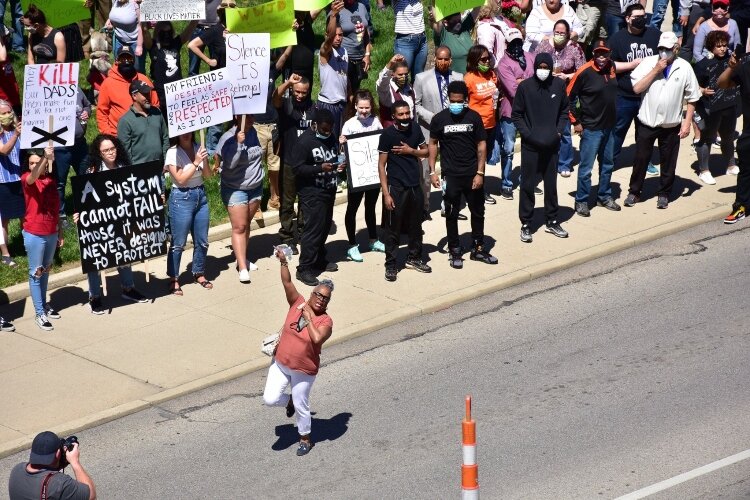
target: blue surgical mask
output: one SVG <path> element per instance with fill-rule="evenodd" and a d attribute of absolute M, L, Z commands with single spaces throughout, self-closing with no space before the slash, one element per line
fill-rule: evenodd
<path fill-rule="evenodd" d="M 316 137 L 321 140 L 325 140 L 329 138 L 330 138 L 331 134 L 324 135 L 317 132 L 316 133 Z"/>
<path fill-rule="evenodd" d="M 465 108 L 465 104 L 463 103 L 456 103 L 451 102 L 449 105 L 450 112 L 455 115 L 462 113 Z"/>

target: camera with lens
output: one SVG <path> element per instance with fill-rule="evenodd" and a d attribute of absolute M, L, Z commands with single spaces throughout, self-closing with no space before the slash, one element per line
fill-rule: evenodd
<path fill-rule="evenodd" d="M 69 463 L 66 458 L 66 451 L 72 451 L 74 444 L 78 444 L 79 442 L 77 437 L 73 435 L 66 438 L 60 440 L 60 469 L 63 469 L 69 465 Z"/>

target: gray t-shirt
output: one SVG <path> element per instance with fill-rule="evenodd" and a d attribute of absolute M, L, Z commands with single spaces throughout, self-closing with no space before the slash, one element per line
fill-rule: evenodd
<path fill-rule="evenodd" d="M 323 64 L 319 58 L 320 91 L 318 100 L 325 103 L 334 104 L 346 101 L 347 97 L 348 81 L 348 53 L 343 45 L 337 49 L 332 47 L 331 53 L 328 59 L 328 64 Z"/>
<path fill-rule="evenodd" d="M 363 43 L 364 37 L 369 21 L 369 16 L 366 8 L 362 3 L 357 2 L 353 11 L 346 8 L 342 9 L 338 15 L 338 19 L 344 35 L 342 45 L 347 51 L 351 59 L 360 59 L 364 57 L 365 51 L 365 47 Z"/>
<path fill-rule="evenodd" d="M 240 190 L 248 190 L 256 188 L 262 184 L 264 175 L 262 164 L 262 150 L 255 129 L 251 128 L 246 134 L 244 143 L 238 144 L 236 136 L 230 137 L 224 144 L 220 153 L 222 159 L 221 182 L 222 187 Z"/>
<path fill-rule="evenodd" d="M 10 475 L 8 488 L 10 500 L 39 500 L 41 496 L 42 485 L 47 475 L 52 471 L 44 470 L 30 474 L 26 469 L 26 463 L 20 463 L 13 468 Z M 68 475 L 61 473 L 54 473 L 47 485 L 47 499 L 52 500 L 89 500 L 90 493 L 88 485 L 78 482 Z"/>
<path fill-rule="evenodd" d="M 217 9 L 221 2 L 221 0 L 205 0 L 206 8 L 206 19 L 199 21 L 199 24 L 207 26 L 214 25 L 219 22 L 217 14 Z"/>

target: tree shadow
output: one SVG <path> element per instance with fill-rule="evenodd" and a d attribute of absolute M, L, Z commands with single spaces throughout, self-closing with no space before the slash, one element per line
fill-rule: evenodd
<path fill-rule="evenodd" d="M 348 430 L 348 425 L 351 418 L 352 414 L 348 412 L 342 412 L 328 419 L 312 418 L 311 432 L 311 438 L 313 443 L 318 443 L 326 441 L 335 441 L 344 435 Z M 295 445 L 299 442 L 299 436 L 293 423 L 276 426 L 275 431 L 277 438 L 276 442 L 272 444 L 271 448 L 276 451 L 281 451 L 289 448 Z"/>

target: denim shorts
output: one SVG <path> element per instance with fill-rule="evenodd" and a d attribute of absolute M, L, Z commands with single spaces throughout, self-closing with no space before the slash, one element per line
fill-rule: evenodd
<path fill-rule="evenodd" d="M 239 205 L 246 205 L 255 201 L 260 202 L 263 194 L 263 186 L 261 183 L 258 187 L 246 190 L 230 188 L 221 185 L 221 195 L 224 205 L 228 207 Z"/>

